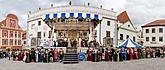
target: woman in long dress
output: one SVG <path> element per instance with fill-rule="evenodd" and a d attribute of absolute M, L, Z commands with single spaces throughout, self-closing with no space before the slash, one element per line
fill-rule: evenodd
<path fill-rule="evenodd" d="M 54 61 L 57 62 L 58 60 L 58 51 L 55 47 L 54 52 Z"/>
<path fill-rule="evenodd" d="M 106 48 L 105 55 L 105 61 L 110 61 L 110 56 L 109 58 L 110 55 L 109 50 L 110 49 Z"/>
<path fill-rule="evenodd" d="M 87 57 L 87 61 L 92 61 L 92 50 L 88 48 L 87 52 L 88 56 Z"/>

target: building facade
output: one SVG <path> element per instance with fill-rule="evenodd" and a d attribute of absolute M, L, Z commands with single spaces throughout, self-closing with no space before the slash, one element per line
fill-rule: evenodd
<path fill-rule="evenodd" d="M 27 30 L 25 30 L 27 29 L 23 30 L 22 35 L 22 49 L 26 49 L 26 45 L 27 47 L 26 42 L 26 34 Z"/>
<path fill-rule="evenodd" d="M 117 16 L 118 22 L 118 44 L 120 44 L 125 40 L 128 38 L 129 38 L 134 41 L 137 42 L 139 42 L 139 38 L 141 37 L 139 33 L 134 26 L 129 17 L 126 11 L 124 11 Z"/>
<path fill-rule="evenodd" d="M 142 26 L 142 32 L 144 40 L 144 44 L 143 42 L 144 47 L 154 47 L 152 48 L 159 47 L 163 47 L 165 44 L 165 20 L 155 20 L 155 21 L 148 23 Z"/>
<path fill-rule="evenodd" d="M 22 31 L 18 23 L 19 21 L 16 15 L 12 14 L 8 14 L 5 19 L 0 22 L 0 48 L 3 49 L 11 48 L 12 49 L 22 49 Z"/>
<path fill-rule="evenodd" d="M 38 11 L 34 12 L 29 12 L 28 17 L 28 23 L 27 42 L 28 44 L 27 45 L 31 48 L 35 48 L 38 46 L 54 46 L 54 44 L 58 45 L 62 47 L 63 46 L 67 46 L 86 47 L 90 45 L 88 44 L 92 41 L 96 41 L 98 44 L 103 45 L 114 47 L 116 42 L 115 41 L 116 33 L 115 33 L 117 29 L 117 20 L 116 13 L 111 10 L 108 10 L 100 8 L 87 6 L 59 6 L 55 7 L 51 6 L 50 8 L 42 9 L 40 8 Z M 62 41 L 63 43 L 67 42 L 67 44 L 61 46 L 61 44 L 60 44 Z M 104 40 L 108 40 L 110 42 L 108 42 Z"/>

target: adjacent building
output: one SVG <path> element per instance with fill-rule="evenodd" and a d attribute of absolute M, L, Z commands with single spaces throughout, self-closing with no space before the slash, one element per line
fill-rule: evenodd
<path fill-rule="evenodd" d="M 22 49 L 26 49 L 27 44 L 26 41 L 27 40 L 26 35 L 27 30 L 25 30 L 27 29 L 23 30 L 22 35 Z"/>
<path fill-rule="evenodd" d="M 18 23 L 19 21 L 18 17 L 16 15 L 12 14 L 8 14 L 5 19 L 0 22 L 0 48 L 3 49 L 9 49 L 7 48 L 16 49 L 22 49 L 22 31 Z"/>
<path fill-rule="evenodd" d="M 160 19 L 162 20 L 156 20 L 146 24 L 142 26 L 142 33 L 144 40 L 144 44 L 143 42 L 144 47 L 151 47 L 155 48 L 158 47 L 163 47 L 165 44 L 165 19 Z"/>
<path fill-rule="evenodd" d="M 139 33 L 134 26 L 129 17 L 126 11 L 124 11 L 117 16 L 118 24 L 118 44 L 122 43 L 122 42 L 128 38 L 129 38 L 134 41 L 137 42 L 139 42 L 139 38 L 141 37 Z"/>

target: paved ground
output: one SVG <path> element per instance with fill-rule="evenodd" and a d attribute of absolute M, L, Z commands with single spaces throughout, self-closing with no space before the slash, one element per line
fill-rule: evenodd
<path fill-rule="evenodd" d="M 29 64 L 17 61 L 9 61 L 6 59 L 0 59 L 0 70 L 165 70 L 165 58 L 161 59 L 163 58 L 157 58 L 155 59 L 145 59 L 129 61 L 121 62 L 99 62 L 95 63 L 91 62 L 81 62 L 78 64 L 70 64 L 54 63 L 27 63 Z"/>

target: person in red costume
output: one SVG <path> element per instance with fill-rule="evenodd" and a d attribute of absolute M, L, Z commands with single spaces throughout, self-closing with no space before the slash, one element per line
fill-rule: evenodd
<path fill-rule="evenodd" d="M 22 51 L 21 54 L 21 61 L 22 61 L 25 55 L 24 56 L 24 51 Z"/>
<path fill-rule="evenodd" d="M 138 54 L 137 49 L 134 49 L 134 53 L 135 59 L 138 59 Z"/>
<path fill-rule="evenodd" d="M 55 47 L 54 52 L 54 61 L 57 62 L 58 60 L 58 51 Z"/>
<path fill-rule="evenodd" d="M 21 61 L 21 54 L 22 50 L 21 53 L 19 50 L 18 55 L 18 61 Z"/>
<path fill-rule="evenodd" d="M 110 59 L 109 54 L 110 56 L 109 51 L 109 50 L 110 49 L 106 48 L 105 55 L 105 61 L 109 61 Z"/>
<path fill-rule="evenodd" d="M 88 47 L 87 54 L 88 54 L 87 61 L 92 61 L 92 50 L 89 48 Z"/>
<path fill-rule="evenodd" d="M 133 58 L 133 49 L 131 47 L 129 50 L 130 60 L 134 59 Z"/>

